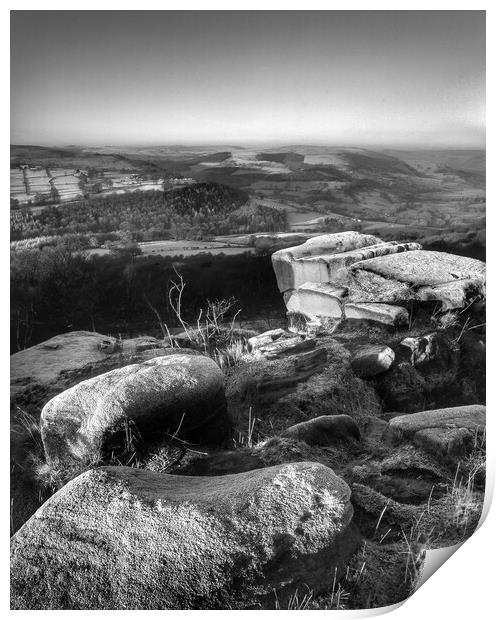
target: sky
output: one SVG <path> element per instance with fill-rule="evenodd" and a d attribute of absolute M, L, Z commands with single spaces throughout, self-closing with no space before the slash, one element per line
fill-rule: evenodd
<path fill-rule="evenodd" d="M 462 147 L 483 147 L 485 139 L 485 13 L 481 11 L 21 11 L 11 11 L 11 140 L 12 144 L 68 145 L 226 144 L 241 145 L 250 143 Z"/>

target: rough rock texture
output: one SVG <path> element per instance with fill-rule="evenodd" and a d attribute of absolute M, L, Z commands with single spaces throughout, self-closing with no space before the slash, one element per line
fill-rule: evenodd
<path fill-rule="evenodd" d="M 433 428 L 466 428 L 470 430 L 477 430 L 484 431 L 486 422 L 486 407 L 483 405 L 467 405 L 442 409 L 424 411 L 395 417 L 389 423 L 390 430 L 403 436 L 409 438 L 414 436 L 418 431 Z"/>
<path fill-rule="evenodd" d="M 248 340 L 248 343 L 251 348 L 252 352 L 257 352 L 267 359 L 275 359 L 311 350 L 315 348 L 316 343 L 315 339 L 301 337 L 281 329 L 276 329 L 263 333 Z"/>
<path fill-rule="evenodd" d="M 442 252 L 418 250 L 408 252 L 381 256 L 358 262 L 351 267 L 352 270 L 358 269 L 370 271 L 387 278 L 411 284 L 415 286 L 434 286 L 457 280 L 471 278 L 485 281 L 485 263 L 478 260 Z"/>
<path fill-rule="evenodd" d="M 451 340 L 442 334 L 434 332 L 420 337 L 408 337 L 402 340 L 398 346 L 397 350 L 398 359 L 402 362 L 407 362 L 414 366 L 419 366 L 438 359 L 448 357 L 453 349 L 457 347 L 453 344 Z"/>
<path fill-rule="evenodd" d="M 11 355 L 10 361 L 11 377 L 11 395 L 13 399 L 36 386 L 40 388 L 52 386 L 60 377 L 63 373 L 80 372 L 86 367 L 94 366 L 113 359 L 121 355 L 129 356 L 149 350 L 165 351 L 166 344 L 152 337 L 141 337 L 119 341 L 115 338 L 94 332 L 84 331 L 74 331 L 56 336 L 39 344 Z"/>
<path fill-rule="evenodd" d="M 446 492 L 446 484 L 449 480 L 448 471 L 442 467 L 429 455 L 408 444 L 404 444 L 390 452 L 387 457 L 366 459 L 363 463 L 354 467 L 352 473 L 353 482 L 367 485 L 383 495 L 405 504 L 420 504 L 434 498 L 443 496 Z"/>
<path fill-rule="evenodd" d="M 410 363 L 413 367 L 420 363 L 434 359 L 437 351 L 435 345 L 436 334 L 432 333 L 421 337 L 408 337 L 402 340 L 398 346 L 399 355 L 398 356 L 400 360 Z"/>
<path fill-rule="evenodd" d="M 389 279 L 369 271 L 358 269 L 350 270 L 347 284 L 348 288 L 348 296 L 347 301 L 352 302 L 371 302 L 393 304 L 403 304 L 408 301 L 418 299 L 415 291 L 406 283 Z"/>
<path fill-rule="evenodd" d="M 125 424 L 133 423 L 143 438 L 151 437 L 157 439 L 167 431 L 174 432 L 180 427 L 180 436 L 192 439 L 202 439 L 205 443 L 222 441 L 227 434 L 228 426 L 222 372 L 212 359 L 202 356 L 172 355 L 167 357 L 154 358 L 146 362 L 122 367 L 80 383 L 56 396 L 46 404 L 41 413 L 41 429 L 44 448 L 48 461 L 53 464 L 75 461 L 91 461 L 110 440 L 115 433 L 123 432 Z"/>
<path fill-rule="evenodd" d="M 331 445 L 344 440 L 351 439 L 358 441 L 360 440 L 360 431 L 355 421 L 349 415 L 324 415 L 292 426 L 281 433 L 281 436 L 304 442 L 310 445 L 323 446 Z"/>
<path fill-rule="evenodd" d="M 344 315 L 346 320 L 350 320 L 371 321 L 385 324 L 393 327 L 408 324 L 408 311 L 402 307 L 379 303 L 347 303 L 344 307 Z"/>
<path fill-rule="evenodd" d="M 420 287 L 417 292 L 417 296 L 420 301 L 433 301 L 440 302 L 442 311 L 461 309 L 465 307 L 475 299 L 485 298 L 485 281 L 477 279 L 461 279 L 434 286 L 428 286 Z"/>
<path fill-rule="evenodd" d="M 355 350 L 351 363 L 353 369 L 356 375 L 362 378 L 374 376 L 387 371 L 395 360 L 395 355 L 393 350 L 389 347 L 385 345 L 363 345 Z"/>
<path fill-rule="evenodd" d="M 348 231 L 341 233 L 317 236 L 298 246 L 275 252 L 272 256 L 272 261 L 280 292 L 295 288 L 306 282 L 324 282 L 329 281 L 327 266 L 323 259 L 305 263 L 304 259 L 315 257 L 335 255 L 383 242 L 380 239 L 371 235 L 366 235 L 353 231 Z"/>
<path fill-rule="evenodd" d="M 394 418 L 390 421 L 385 433 L 385 437 L 393 442 L 402 439 L 410 439 L 417 445 L 435 454 L 453 458 L 459 458 L 469 453 L 475 446 L 477 438 L 482 440 L 485 432 L 485 423 L 486 408 L 482 405 L 468 405 L 457 407 L 419 412 Z"/>
<path fill-rule="evenodd" d="M 304 462 L 260 469 L 246 473 L 215 477 L 175 476 L 124 467 L 106 467 L 86 472 L 70 482 L 44 504 L 14 536 L 11 545 L 11 606 L 15 609 L 187 609 L 234 608 L 261 605 L 275 607 L 274 589 L 281 604 L 299 587 L 306 590 L 306 585 L 316 593 L 329 588 L 330 576 L 342 573 L 350 556 L 359 544 L 359 536 L 351 522 L 350 487 L 328 467 L 315 463 Z"/>

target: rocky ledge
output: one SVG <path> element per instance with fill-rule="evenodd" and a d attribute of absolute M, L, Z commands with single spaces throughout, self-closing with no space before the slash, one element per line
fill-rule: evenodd
<path fill-rule="evenodd" d="M 410 305 L 426 302 L 439 305 L 442 311 L 459 310 L 476 301 L 485 299 L 485 264 L 478 260 L 446 253 L 422 250 L 420 244 L 408 242 L 384 242 L 373 236 L 351 231 L 336 234 L 317 236 L 297 246 L 276 251 L 271 257 L 279 288 L 283 294 L 289 315 L 303 317 L 305 322 L 322 324 L 327 321 L 356 320 L 372 321 L 394 326 L 408 324 Z"/>

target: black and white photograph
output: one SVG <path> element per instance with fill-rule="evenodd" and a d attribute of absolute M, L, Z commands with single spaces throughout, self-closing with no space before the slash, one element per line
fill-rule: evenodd
<path fill-rule="evenodd" d="M 10 9 L 10 384 L 10 609 L 15 610 L 115 610 L 388 611 L 416 594 L 433 556 L 470 540 L 482 520 L 486 485 L 486 10 L 379 10 L 307 9 L 302 2 L 296 10 L 202 9 Z M 456 596 L 440 588 L 439 597 Z"/>

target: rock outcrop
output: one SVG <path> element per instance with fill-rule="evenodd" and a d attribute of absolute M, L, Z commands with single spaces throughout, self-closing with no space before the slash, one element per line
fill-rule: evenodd
<path fill-rule="evenodd" d="M 406 306 L 414 302 L 438 303 L 441 311 L 461 309 L 478 300 L 485 298 L 485 265 L 482 261 L 441 252 L 424 251 L 419 244 L 411 242 L 382 241 L 375 236 L 350 231 L 334 234 L 317 236 L 300 245 L 275 252 L 271 257 L 279 289 L 283 293 L 289 317 L 302 317 L 309 325 L 318 322 L 349 320 L 370 321 L 393 327 L 408 324 L 409 316 Z"/>
<path fill-rule="evenodd" d="M 302 462 L 260 469 L 240 474 L 212 477 L 177 476 L 124 467 L 107 467 L 91 470 L 74 479 L 48 500 L 14 536 L 11 543 L 11 608 L 18 609 L 220 609 L 263 606 L 274 607 L 276 599 L 283 605 L 296 589 L 310 588 L 315 594 L 328 589 L 334 575 L 339 578 L 361 539 L 351 522 L 353 514 L 349 486 L 330 469 L 317 463 Z"/>
<path fill-rule="evenodd" d="M 226 437 L 229 427 L 227 415 L 222 372 L 212 359 L 203 356 L 185 355 L 173 355 L 154 359 L 138 364 L 133 364 L 116 369 L 80 383 L 56 396 L 47 403 L 41 412 L 41 430 L 44 448 L 48 462 L 53 465 L 68 463 L 72 461 L 92 461 L 99 456 L 101 450 L 122 433 L 136 430 L 141 437 L 158 439 L 167 432 L 173 433 L 179 429 L 182 438 L 215 443 L 220 442 Z"/>
<path fill-rule="evenodd" d="M 295 289 L 306 282 L 327 282 L 331 281 L 329 270 L 326 258 L 341 254 L 345 252 L 358 250 L 363 247 L 381 243 L 380 239 L 371 235 L 364 235 L 357 232 L 352 231 L 341 233 L 317 236 L 298 246 L 279 251 L 272 255 L 272 261 L 280 292 Z"/>
<path fill-rule="evenodd" d="M 413 286 L 435 286 L 463 279 L 485 279 L 485 264 L 481 261 L 474 259 L 443 252 L 427 251 L 418 249 L 407 254 L 391 256 L 381 256 L 358 262 L 353 265 L 351 269 L 369 271 L 389 279 L 407 283 Z"/>

